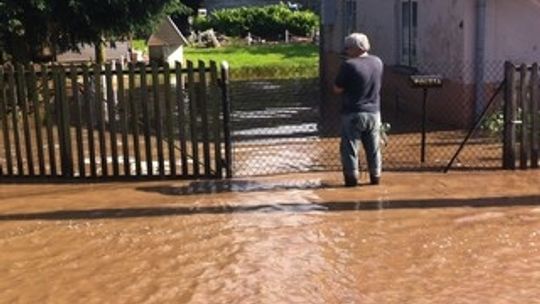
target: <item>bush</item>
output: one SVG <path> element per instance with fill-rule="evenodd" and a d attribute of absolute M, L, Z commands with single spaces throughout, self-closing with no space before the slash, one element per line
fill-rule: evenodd
<path fill-rule="evenodd" d="M 319 26 L 319 17 L 314 13 L 310 11 L 292 11 L 284 4 L 278 4 L 269 6 L 255 7 L 245 7 L 229 9 L 223 9 L 214 11 L 207 18 L 196 18 L 194 24 L 195 30 L 202 31 L 212 28 L 216 31 L 228 36 L 243 37 L 249 32 L 254 35 L 266 39 L 273 40 L 281 38 L 284 34 L 285 30 L 289 30 L 290 34 L 301 36 L 307 36 L 314 32 Z"/>
<path fill-rule="evenodd" d="M 495 135 L 502 136 L 502 134 L 504 126 L 504 117 L 502 111 L 498 111 L 493 113 L 483 120 L 480 126 L 480 129 L 486 132 L 490 135 Z"/>

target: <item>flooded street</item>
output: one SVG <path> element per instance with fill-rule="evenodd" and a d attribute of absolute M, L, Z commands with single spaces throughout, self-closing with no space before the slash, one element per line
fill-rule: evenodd
<path fill-rule="evenodd" d="M 540 173 L 531 172 L 454 173 L 445 175 L 433 173 L 387 173 L 381 186 L 363 186 L 352 189 L 342 188 L 338 173 L 306 174 L 216 182 L 194 181 L 175 181 L 127 184 L 63 185 L 2 185 L 0 192 L 0 303 L 540 303 L 540 182 Z"/>

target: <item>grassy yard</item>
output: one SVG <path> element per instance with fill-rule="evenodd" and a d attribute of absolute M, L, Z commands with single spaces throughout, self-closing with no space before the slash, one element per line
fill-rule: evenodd
<path fill-rule="evenodd" d="M 188 47 L 184 49 L 184 56 L 186 60 L 196 61 L 201 60 L 208 62 L 212 60 L 219 62 L 226 60 L 234 69 L 248 67 L 256 68 L 263 67 L 302 67 L 315 68 L 318 66 L 319 52 L 317 45 L 309 44 L 278 44 L 274 45 L 254 45 L 250 46 L 244 45 L 236 45 L 226 46 L 219 48 L 202 48 Z M 134 48 L 147 52 L 146 46 L 143 41 L 134 41 Z"/>
<path fill-rule="evenodd" d="M 233 68 L 252 67 L 316 67 L 318 64 L 319 53 L 318 46 L 311 44 L 281 44 L 277 45 L 236 46 L 223 47 L 214 49 L 208 48 L 186 48 L 184 53 L 186 60 L 196 61 L 201 60 L 206 62 L 213 60 L 220 62 L 224 60 L 228 62 Z"/>

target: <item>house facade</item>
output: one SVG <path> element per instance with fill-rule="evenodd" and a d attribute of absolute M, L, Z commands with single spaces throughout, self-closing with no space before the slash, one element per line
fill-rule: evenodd
<path fill-rule="evenodd" d="M 451 0 L 357 0 L 355 1 L 344 1 L 343 8 L 356 7 L 342 12 L 342 18 L 349 19 L 349 25 L 344 19 L 344 33 L 351 30 L 364 32 L 370 36 L 378 54 L 387 64 L 416 65 L 425 62 L 449 61 L 456 62 L 474 62 L 479 55 L 486 61 L 531 61 L 540 57 L 540 37 L 531 30 L 540 27 L 540 0 Z M 478 54 L 479 48 L 483 49 L 484 54 Z"/>
<path fill-rule="evenodd" d="M 540 28 L 540 0 L 335 0 L 325 0 L 322 4 L 322 35 L 324 35 L 321 56 L 321 71 L 325 88 L 330 86 L 340 61 L 339 56 L 343 43 L 343 37 L 352 32 L 364 32 L 370 37 L 373 53 L 381 57 L 386 64 L 385 81 L 391 87 L 392 83 L 406 83 L 403 79 L 408 73 L 439 74 L 445 78 L 445 86 L 436 96 L 440 103 L 438 110 L 442 113 L 450 109 L 445 109 L 444 103 L 456 103 L 448 100 L 456 90 L 460 90 L 460 95 L 468 97 L 456 102 L 463 103 L 461 108 L 469 108 L 471 112 L 468 119 L 472 117 L 482 109 L 493 85 L 503 79 L 503 64 L 506 60 L 529 63 L 540 59 L 540 35 L 536 35 L 534 29 Z M 394 88 L 405 98 L 416 98 L 404 88 Z"/>

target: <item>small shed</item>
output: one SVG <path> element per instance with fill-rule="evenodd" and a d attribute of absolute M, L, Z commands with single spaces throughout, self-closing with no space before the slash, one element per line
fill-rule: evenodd
<path fill-rule="evenodd" d="M 188 41 L 174 23 L 168 16 L 158 27 L 154 33 L 150 37 L 148 41 L 149 55 L 150 61 L 156 61 L 162 63 L 167 63 L 172 66 L 177 62 L 183 62 L 183 49 L 184 45 L 188 45 Z"/>

